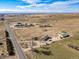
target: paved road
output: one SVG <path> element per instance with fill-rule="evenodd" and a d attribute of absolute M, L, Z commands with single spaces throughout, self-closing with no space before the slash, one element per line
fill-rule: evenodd
<path fill-rule="evenodd" d="M 1 59 L 3 59 L 1 55 L 0 58 Z"/>
<path fill-rule="evenodd" d="M 10 39 L 12 42 L 15 50 L 17 54 L 19 59 L 29 59 L 27 58 L 26 57 L 23 51 L 22 50 L 21 46 L 20 45 L 17 41 L 14 34 L 13 30 L 11 29 L 10 28 L 8 21 L 4 20 L 6 21 L 4 23 L 6 28 L 4 28 L 8 31 L 10 38 Z"/>

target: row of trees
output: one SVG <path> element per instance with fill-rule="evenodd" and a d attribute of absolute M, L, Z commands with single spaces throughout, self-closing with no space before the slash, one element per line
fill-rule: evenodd
<path fill-rule="evenodd" d="M 5 31 L 6 37 L 6 41 L 8 54 L 12 56 L 13 55 L 15 55 L 14 48 L 12 43 L 10 39 L 9 40 L 9 35 L 7 31 Z"/>

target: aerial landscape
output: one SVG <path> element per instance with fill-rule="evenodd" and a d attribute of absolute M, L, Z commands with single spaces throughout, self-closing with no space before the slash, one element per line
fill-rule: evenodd
<path fill-rule="evenodd" d="M 79 59 L 79 1 L 77 0 L 11 0 L 1 0 L 0 3 L 0 59 Z"/>
<path fill-rule="evenodd" d="M 79 14 L 34 14 L 30 15 L 22 14 L 17 15 L 15 14 L 9 14 L 11 15 L 6 14 L 5 16 L 1 15 L 0 20 L 0 39 L 1 37 L 0 44 L 0 55 L 6 59 L 7 58 L 16 59 L 17 57 L 17 55 L 15 55 L 19 52 L 16 50 L 20 49 L 15 45 L 19 45 L 23 52 L 26 57 L 26 58 L 33 59 L 44 59 L 42 58 L 49 59 L 71 59 L 69 58 L 73 59 L 77 59 L 79 58 L 78 53 L 79 55 L 79 45 L 78 47 L 79 41 Z M 14 41 L 13 40 L 15 39 L 15 41 Z M 10 42 L 12 41 L 13 41 L 14 42 Z M 19 51 L 21 54 L 20 50 Z M 10 32 L 11 30 L 11 34 Z M 14 39 L 12 40 L 10 39 Z M 15 44 L 16 43 L 18 44 Z"/>

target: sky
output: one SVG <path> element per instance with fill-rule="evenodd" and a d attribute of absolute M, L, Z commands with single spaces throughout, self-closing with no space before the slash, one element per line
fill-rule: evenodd
<path fill-rule="evenodd" d="M 0 0 L 0 13 L 79 13 L 79 0 Z"/>

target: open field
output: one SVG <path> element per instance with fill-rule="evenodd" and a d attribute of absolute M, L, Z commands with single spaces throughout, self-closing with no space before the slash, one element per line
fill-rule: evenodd
<path fill-rule="evenodd" d="M 7 48 L 5 35 L 5 31 L 3 22 L 0 22 L 0 45 L 1 43 L 0 48 L 0 55 L 8 56 L 7 55 Z"/>
<path fill-rule="evenodd" d="M 35 52 L 34 59 L 79 59 L 79 55 L 78 57 L 79 53 L 79 51 L 75 51 L 77 50 L 71 48 L 66 45 L 71 44 L 79 45 L 79 37 L 78 36 L 74 36 L 76 37 L 69 38 L 65 40 L 60 41 L 53 43 L 50 45 L 49 46 L 49 50 L 52 51 L 52 55 L 45 55 L 37 53 L 36 54 Z M 43 50 L 43 48 L 40 48 L 41 49 Z M 39 51 L 39 47 L 38 49 Z M 78 32 L 78 34 L 79 34 L 79 33 Z"/>
<path fill-rule="evenodd" d="M 18 21 L 16 19 L 16 22 L 23 22 L 33 23 L 37 23 L 40 24 L 38 23 L 43 24 L 47 24 L 47 23 L 52 25 L 52 27 L 46 27 L 48 28 L 44 27 L 46 28 L 40 27 L 33 27 L 25 29 L 15 29 L 15 33 L 16 35 L 19 39 L 20 41 L 20 39 L 25 40 L 31 39 L 32 37 L 45 35 L 45 34 L 53 36 L 53 35 L 56 36 L 57 36 L 59 32 L 64 31 L 68 32 L 73 35 L 75 34 L 75 32 L 79 31 L 79 16 L 78 18 L 79 14 L 59 14 L 61 15 L 57 14 L 59 15 L 40 15 L 36 16 L 38 15 L 34 15 L 28 16 L 28 14 L 26 18 L 25 16 L 25 19 L 20 20 L 19 19 L 18 17 Z M 14 21 L 13 19 L 12 21 Z M 26 19 L 27 18 L 27 21 Z M 45 31 L 46 30 L 48 31 Z"/>
<path fill-rule="evenodd" d="M 59 32 L 64 31 L 68 32 L 71 36 L 71 37 L 54 43 L 53 42 L 50 46 L 49 44 L 49 49 L 52 53 L 52 55 L 48 55 L 50 56 L 46 55 L 37 53 L 34 52 L 34 59 L 79 59 L 79 51 L 76 50 L 69 47 L 68 48 L 68 44 L 78 45 L 79 43 L 79 37 L 78 39 L 79 33 L 79 14 L 41 14 L 37 15 L 38 14 L 34 15 L 22 15 L 16 16 L 18 15 L 14 16 L 10 16 L 6 18 L 11 22 L 11 24 L 15 22 L 31 23 L 35 23 L 43 25 L 41 24 L 49 24 L 53 26 L 49 27 L 38 27 L 40 26 L 36 27 L 38 26 L 24 28 L 20 29 L 14 29 L 15 34 L 17 39 L 20 44 L 23 43 L 22 48 L 24 44 L 26 46 L 25 42 L 26 44 L 27 42 L 25 41 L 29 41 L 33 39 L 31 38 L 38 37 L 39 37 L 40 40 L 40 36 L 41 37 L 45 35 L 48 35 L 52 37 L 54 36 L 58 36 Z M 43 48 L 38 48 L 38 50 L 43 50 Z M 24 49 L 26 49 L 25 47 Z"/>

